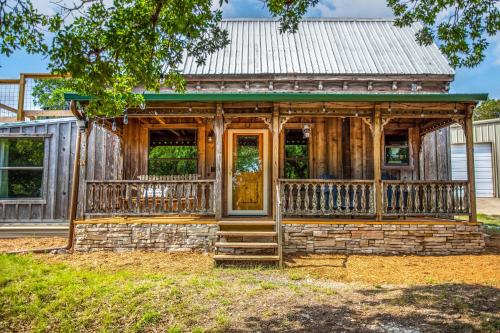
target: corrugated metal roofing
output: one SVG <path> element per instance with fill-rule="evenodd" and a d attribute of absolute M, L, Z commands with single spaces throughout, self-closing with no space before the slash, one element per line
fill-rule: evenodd
<path fill-rule="evenodd" d="M 193 57 L 185 57 L 180 69 L 185 75 L 244 75 L 267 74 L 327 74 L 331 75 L 360 74 L 390 74 L 397 75 L 412 74 L 416 75 L 423 74 L 454 75 L 454 72 L 436 45 L 422 46 L 415 41 L 415 34 L 420 27 L 416 25 L 406 28 L 396 28 L 391 20 L 362 20 L 310 19 L 300 22 L 297 34 L 279 33 L 280 23 L 274 20 L 230 19 L 222 21 L 221 26 L 228 31 L 231 42 L 227 47 L 208 56 L 204 65 L 198 67 Z"/>

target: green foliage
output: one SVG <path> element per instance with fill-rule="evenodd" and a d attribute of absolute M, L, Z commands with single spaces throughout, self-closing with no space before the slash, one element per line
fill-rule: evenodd
<path fill-rule="evenodd" d="M 178 68 L 185 54 L 193 56 L 199 64 L 203 64 L 208 55 L 225 46 L 229 42 L 227 33 L 219 25 L 222 15 L 221 10 L 212 10 L 212 0 L 76 0 L 70 8 L 59 3 L 59 12 L 50 16 L 41 13 L 33 6 L 34 0 L 0 0 L 0 53 L 9 56 L 14 50 L 23 48 L 31 53 L 41 53 L 50 59 L 49 68 L 53 73 L 72 76 L 64 85 L 64 89 L 51 85 L 57 97 L 47 97 L 43 91 L 39 94 L 41 104 L 51 109 L 60 103 L 60 94 L 66 90 L 93 97 L 84 110 L 88 116 L 120 116 L 126 108 L 139 106 L 144 100 L 141 94 L 135 94 L 138 90 L 158 92 L 162 83 L 182 93 L 185 89 L 185 82 Z M 454 67 L 475 66 L 484 59 L 484 51 L 488 45 L 487 36 L 492 36 L 500 30 L 500 18 L 497 0 L 459 0 L 423 1 L 387 0 L 397 18 L 396 25 L 406 26 L 419 21 L 423 26 L 416 37 L 419 42 L 426 45 L 436 40 Z M 295 32 L 301 19 L 309 8 L 317 4 L 319 0 L 263 0 L 273 17 L 279 17 L 282 32 Z M 45 37 L 47 31 L 55 34 L 49 45 Z M 229 0 L 220 0 L 221 4 Z"/>
<path fill-rule="evenodd" d="M 32 94 L 35 103 L 45 110 L 58 110 L 67 109 L 68 103 L 64 97 L 64 93 L 68 93 L 74 91 L 68 87 L 69 80 L 65 79 L 37 79 L 34 83 Z"/>
<path fill-rule="evenodd" d="M 500 100 L 496 100 L 492 99 L 494 100 L 488 100 L 481 103 L 478 107 L 474 109 L 474 120 L 483 120 L 496 118 L 500 118 Z"/>
<path fill-rule="evenodd" d="M 60 27 L 61 19 L 58 14 L 52 17 L 42 14 L 36 10 L 31 1 L 27 0 L 2 0 L 0 3 L 0 53 L 9 56 L 16 50 L 20 49 L 24 49 L 29 53 L 46 53 L 48 48 L 44 41 L 45 30 L 54 31 Z"/>
<path fill-rule="evenodd" d="M 287 144 L 285 147 L 285 177 L 289 179 L 307 179 L 309 174 L 308 167 L 308 146 L 303 144 L 301 145 L 299 144 L 295 145 L 291 144 Z"/>
<path fill-rule="evenodd" d="M 175 175 L 192 174 L 197 173 L 197 146 L 157 146 L 149 148 L 148 173 L 150 175 Z"/>
<path fill-rule="evenodd" d="M 286 32 L 290 32 L 294 33 L 298 30 L 298 26 L 300 21 L 310 7 L 313 7 L 320 1 L 316 0 L 267 0 L 266 3 L 269 10 L 273 17 L 279 17 L 281 25 L 280 30 L 282 33 Z"/>
<path fill-rule="evenodd" d="M 420 44 L 427 45 L 437 41 L 441 50 L 448 58 L 452 67 L 474 67 L 484 60 L 484 54 L 488 45 L 487 36 L 494 36 L 500 29 L 500 10 L 498 6 L 498 0 L 443 0 L 439 1 L 401 0 L 387 0 L 388 4 L 392 9 L 396 17 L 396 25 L 402 27 L 411 25 L 418 21 L 422 26 L 415 36 Z"/>

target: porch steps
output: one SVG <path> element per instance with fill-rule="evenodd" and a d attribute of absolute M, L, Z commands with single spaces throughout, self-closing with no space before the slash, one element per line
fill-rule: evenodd
<path fill-rule="evenodd" d="M 241 220 L 222 220 L 224 221 L 219 221 L 218 224 L 220 226 L 250 226 L 254 227 L 261 226 L 274 226 L 276 222 L 272 221 L 252 221 L 252 222 Z"/>
<path fill-rule="evenodd" d="M 274 237 L 278 234 L 274 231 L 218 231 L 217 234 L 218 236 L 231 237 Z"/>
<path fill-rule="evenodd" d="M 280 263 L 279 250 L 275 221 L 256 218 L 237 219 L 230 219 L 218 221 L 219 230 L 217 233 L 218 240 L 215 244 L 215 251 L 214 260 L 216 265 L 229 261 L 234 264 L 244 261 L 259 262 L 269 262 Z"/>
<path fill-rule="evenodd" d="M 276 255 L 240 255 L 220 254 L 216 254 L 218 255 L 214 255 L 214 259 L 217 260 L 225 260 L 244 261 L 278 261 L 280 256 Z"/>
<path fill-rule="evenodd" d="M 278 244 L 277 243 L 263 242 L 257 242 L 253 243 L 249 242 L 218 242 L 214 245 L 218 248 L 277 248 Z"/>

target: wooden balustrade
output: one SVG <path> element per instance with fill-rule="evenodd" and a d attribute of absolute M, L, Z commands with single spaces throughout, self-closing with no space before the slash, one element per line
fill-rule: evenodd
<path fill-rule="evenodd" d="M 439 216 L 459 214 L 470 214 L 470 209 L 468 187 L 468 182 L 464 181 L 382 181 L 383 199 L 383 211 L 384 215 L 412 216 L 424 215 Z"/>
<path fill-rule="evenodd" d="M 167 214 L 214 215 L 214 180 L 169 180 L 153 181 L 118 180 L 114 181 L 86 181 L 85 215 L 163 215 Z"/>
<path fill-rule="evenodd" d="M 295 180 L 281 179 L 280 184 L 281 210 L 284 216 L 302 216 L 306 215 L 329 216 L 368 216 L 374 214 L 374 185 L 373 181 L 367 180 L 323 180 L 317 179 Z"/>

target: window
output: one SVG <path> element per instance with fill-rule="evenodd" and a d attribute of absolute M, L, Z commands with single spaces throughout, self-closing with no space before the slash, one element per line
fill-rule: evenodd
<path fill-rule="evenodd" d="M 7 199 L 30 198 L 42 198 L 43 169 L 44 151 L 44 138 L 0 138 L 0 199 Z"/>
<path fill-rule="evenodd" d="M 408 132 L 399 132 L 397 133 L 391 133 L 385 134 L 384 138 L 385 146 L 385 165 L 390 166 L 409 166 L 409 153 L 408 136 Z"/>
<path fill-rule="evenodd" d="M 308 143 L 308 139 L 303 137 L 302 129 L 286 129 L 285 134 L 285 157 L 284 168 L 285 178 L 292 179 L 305 179 L 309 178 L 309 164 Z"/>
<path fill-rule="evenodd" d="M 150 131 L 150 143 L 148 153 L 148 175 L 176 175 L 197 174 L 198 164 L 197 134 L 196 130 L 180 129 L 173 129 L 169 130 L 158 130 Z"/>

